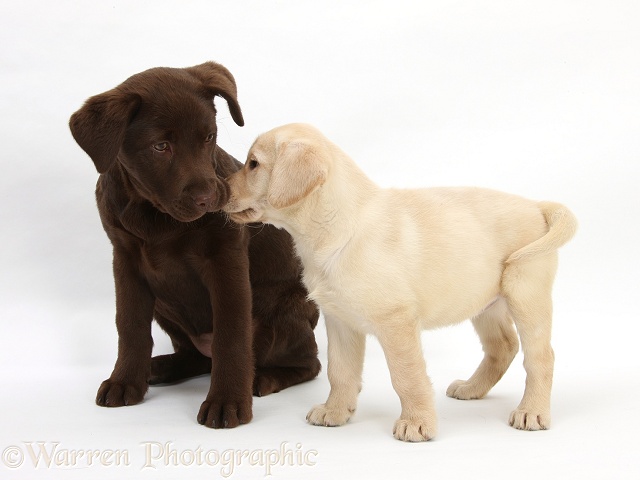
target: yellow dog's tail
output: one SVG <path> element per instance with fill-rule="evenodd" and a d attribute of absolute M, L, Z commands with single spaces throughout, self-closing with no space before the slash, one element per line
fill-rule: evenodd
<path fill-rule="evenodd" d="M 556 250 L 570 240 L 576 232 L 578 224 L 577 220 L 571 211 L 562 204 L 551 202 L 539 202 L 538 204 L 543 215 L 549 227 L 548 232 L 542 237 L 511 254 L 506 261 L 507 264 L 524 260 Z"/>

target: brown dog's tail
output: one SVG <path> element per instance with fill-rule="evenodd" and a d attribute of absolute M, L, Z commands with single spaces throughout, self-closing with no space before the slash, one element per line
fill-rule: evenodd
<path fill-rule="evenodd" d="M 505 263 L 511 263 L 524 260 L 556 250 L 570 240 L 576 232 L 578 223 L 576 218 L 568 208 L 561 204 L 550 202 L 539 202 L 538 204 L 543 215 L 549 227 L 547 234 L 535 241 L 518 250 L 509 256 Z"/>

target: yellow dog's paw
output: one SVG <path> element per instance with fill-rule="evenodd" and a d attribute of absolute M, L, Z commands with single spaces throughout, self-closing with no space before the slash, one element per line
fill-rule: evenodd
<path fill-rule="evenodd" d="M 533 431 L 542 430 L 547 430 L 550 426 L 551 420 L 549 412 L 533 412 L 525 410 L 517 409 L 510 414 L 509 424 L 516 429 Z"/>
<path fill-rule="evenodd" d="M 487 393 L 486 389 L 481 388 L 477 385 L 463 380 L 455 380 L 448 388 L 445 394 L 449 397 L 464 400 L 479 399 L 484 397 Z"/>
<path fill-rule="evenodd" d="M 393 432 L 394 437 L 399 440 L 409 442 L 419 442 L 428 441 L 435 437 L 437 433 L 437 423 L 435 419 L 430 416 L 426 416 L 421 418 L 415 418 L 409 419 L 401 418 L 396 421 Z"/>
<path fill-rule="evenodd" d="M 327 408 L 325 403 L 313 407 L 308 413 L 306 418 L 309 423 L 314 425 L 334 427 L 344 425 L 349 420 L 352 415 L 354 410 L 346 408 L 342 409 L 332 408 Z"/>

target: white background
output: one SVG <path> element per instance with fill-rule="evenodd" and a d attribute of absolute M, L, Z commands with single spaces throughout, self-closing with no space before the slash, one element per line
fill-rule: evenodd
<path fill-rule="evenodd" d="M 188 464 L 190 450 L 275 450 L 284 442 L 296 452 L 312 452 L 315 465 L 279 465 L 272 470 L 273 478 L 560 478 L 639 478 L 640 366 L 637 344 L 640 195 L 640 13 L 637 1 L 360 1 L 119 1 L 100 2 L 23 0 L 0 3 L 0 390 L 0 476 L 4 478 L 221 478 L 221 466 L 165 466 L 162 459 L 145 469 L 144 442 L 170 443 Z M 405 444 L 394 440 L 390 432 L 400 409 L 379 346 L 369 341 L 359 410 L 348 425 L 330 430 L 305 424 L 307 409 L 327 397 L 326 340 L 323 324 L 316 330 L 324 369 L 318 380 L 254 401 L 254 421 L 232 431 L 210 430 L 197 424 L 196 413 L 209 388 L 207 377 L 150 390 L 143 404 L 121 409 L 98 408 L 93 402 L 98 385 L 110 374 L 116 351 L 110 246 L 100 224 L 93 194 L 97 172 L 68 132 L 67 119 L 90 96 L 112 88 L 132 74 L 154 66 L 189 66 L 209 60 L 222 62 L 235 75 L 246 127 L 235 126 L 222 99 L 218 100 L 219 144 L 242 161 L 255 136 L 279 124 L 300 120 L 315 124 L 352 156 L 373 179 L 385 186 L 478 185 L 567 204 L 581 221 L 577 237 L 562 249 L 555 293 L 554 346 L 557 355 L 551 431 L 522 433 L 507 426 L 508 413 L 518 404 L 525 384 L 521 356 L 486 399 L 469 403 L 450 399 L 443 395 L 450 381 L 471 375 L 482 354 L 470 324 L 424 334 L 425 357 L 436 392 L 441 434 L 426 444 Z M 25 443 L 41 441 L 64 450 L 127 450 L 130 466 L 106 466 L 79 461 L 73 466 L 34 466 Z M 231 472 L 233 478 L 262 478 L 266 469 L 244 463 Z M 156 331 L 156 353 L 169 351 L 168 339 Z M 8 468 L 21 452 L 26 456 L 20 468 Z"/>

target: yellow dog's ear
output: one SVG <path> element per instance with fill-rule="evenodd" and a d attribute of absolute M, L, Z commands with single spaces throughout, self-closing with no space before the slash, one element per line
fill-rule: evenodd
<path fill-rule="evenodd" d="M 296 203 L 308 195 L 317 187 L 326 182 L 327 174 L 326 164 L 322 161 L 313 147 L 305 143 L 296 141 L 283 143 L 278 146 L 276 152 L 276 161 L 273 168 L 267 194 L 267 199 L 270 205 L 277 209 L 288 207 Z"/>

